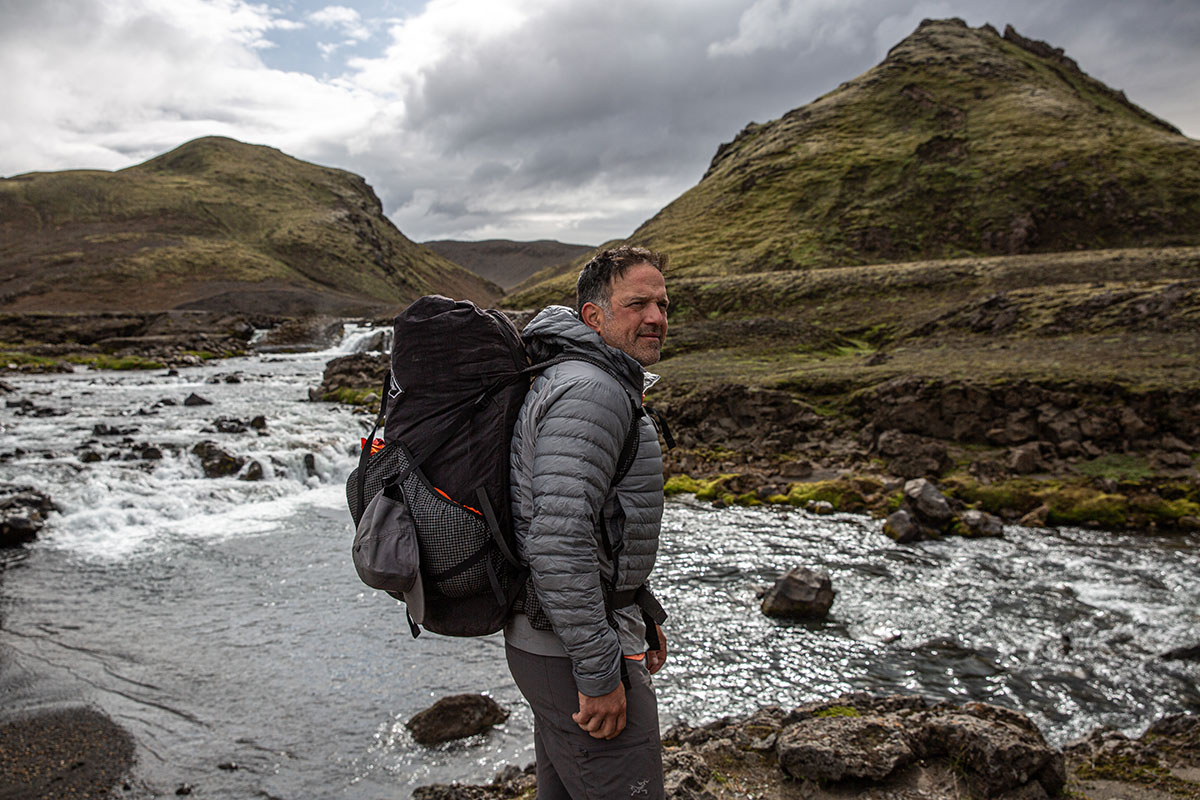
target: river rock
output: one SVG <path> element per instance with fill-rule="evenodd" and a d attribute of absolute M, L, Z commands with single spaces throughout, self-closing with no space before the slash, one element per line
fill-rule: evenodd
<path fill-rule="evenodd" d="M 954 512 L 946 497 L 939 491 L 933 483 L 923 478 L 919 478 L 907 481 L 904 487 L 905 498 L 911 503 L 918 516 L 935 525 L 941 525 L 947 522 L 954 516 Z"/>
<path fill-rule="evenodd" d="M 226 434 L 236 434 L 245 432 L 250 429 L 247 423 L 239 419 L 227 417 L 218 417 L 211 423 L 211 427 L 205 428 L 203 432 L 214 432 Z"/>
<path fill-rule="evenodd" d="M 184 400 L 184 406 L 194 406 L 211 405 L 212 402 L 193 392 Z"/>
<path fill-rule="evenodd" d="M 1061 753 L 1049 747 L 1035 726 L 1024 716 L 1014 711 L 981 703 L 971 703 L 964 708 L 941 706 L 919 718 L 921 727 L 914 738 L 919 739 L 918 750 L 923 758 L 946 757 L 954 759 L 967 774 L 969 783 L 982 796 L 993 797 L 1036 780 L 1046 794 L 1057 794 L 1066 783 L 1065 763 Z"/>
<path fill-rule="evenodd" d="M 914 760 L 914 754 L 902 726 L 877 716 L 833 716 L 813 717 L 799 722 L 783 730 L 778 739 L 777 749 L 779 764 L 783 771 L 797 780 L 840 781 L 846 779 L 881 779 Z"/>
<path fill-rule="evenodd" d="M 261 463 L 256 460 L 251 460 L 245 471 L 238 476 L 240 480 L 252 482 L 262 480 L 264 476 L 264 469 Z"/>
<path fill-rule="evenodd" d="M 47 515 L 56 508 L 49 496 L 32 487 L 13 484 L 0 484 L 0 548 L 15 547 L 33 540 L 44 525 Z"/>
<path fill-rule="evenodd" d="M 832 587 L 829 574 L 802 567 L 797 567 L 790 570 L 767 591 L 761 604 L 762 613 L 768 616 L 795 619 L 824 619 L 828 614 L 836 594 Z"/>
<path fill-rule="evenodd" d="M 977 510 L 966 510 L 959 515 L 966 530 L 966 535 L 974 537 L 997 537 L 1003 535 L 1003 523 L 999 518 L 991 514 Z"/>
<path fill-rule="evenodd" d="M 93 427 L 92 434 L 95 436 L 125 436 L 138 431 L 137 427 L 128 426 L 130 427 L 111 426 L 105 423 L 96 423 Z"/>
<path fill-rule="evenodd" d="M 222 449 L 214 442 L 206 440 L 196 444 L 192 449 L 192 453 L 200 457 L 202 468 L 206 477 L 215 478 L 236 474 L 245 463 L 245 459 L 228 453 Z"/>
<path fill-rule="evenodd" d="M 320 386 L 308 392 L 311 400 L 319 400 L 341 388 L 358 389 L 377 389 L 382 386 L 383 379 L 390 368 L 390 358 L 383 354 L 374 354 L 358 353 L 333 359 L 326 364 Z"/>
<path fill-rule="evenodd" d="M 921 530 L 909 512 L 904 509 L 899 509 L 887 517 L 883 527 L 883 533 L 897 542 L 903 544 L 919 540 L 921 536 Z"/>
<path fill-rule="evenodd" d="M 1024 527 L 1045 527 L 1050 511 L 1048 504 L 1042 504 L 1037 507 L 1020 518 L 1019 524 Z"/>
<path fill-rule="evenodd" d="M 508 717 L 508 712 L 489 697 L 479 694 L 461 694 L 443 698 L 430 707 L 416 714 L 404 724 L 417 742 L 425 745 L 471 736 L 485 731 L 494 725 L 504 722 Z"/>
<path fill-rule="evenodd" d="M 1161 657 L 1166 660 L 1183 660 L 1200 661 L 1200 643 L 1187 646 L 1183 646 L 1175 648 L 1163 653 Z"/>

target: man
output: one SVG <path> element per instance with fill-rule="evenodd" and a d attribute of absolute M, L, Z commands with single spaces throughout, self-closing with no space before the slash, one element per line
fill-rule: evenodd
<path fill-rule="evenodd" d="M 618 798 L 656 799 L 664 796 L 656 697 L 649 677 L 666 661 L 666 642 L 658 623 L 666 616 L 644 587 L 655 561 L 663 506 L 662 456 L 653 422 L 641 412 L 642 393 L 658 378 L 643 369 L 658 361 L 667 329 L 666 256 L 640 247 L 623 247 L 602 251 L 581 270 L 577 285 L 577 307 L 551 306 L 539 313 L 522 334 L 534 362 L 560 356 L 575 356 L 543 371 L 533 382 L 516 422 L 511 459 L 513 518 L 519 551 L 531 572 L 523 608 L 505 627 L 506 655 L 515 681 L 534 711 L 539 800 Z"/>

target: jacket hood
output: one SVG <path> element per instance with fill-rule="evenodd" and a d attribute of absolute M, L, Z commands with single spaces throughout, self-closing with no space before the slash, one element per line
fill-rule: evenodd
<path fill-rule="evenodd" d="M 659 377 L 646 371 L 641 364 L 624 352 L 607 344 L 598 333 L 584 324 L 575 311 L 567 306 L 553 305 L 545 308 L 530 321 L 521 334 L 530 357 L 536 362 L 546 360 L 561 354 L 578 353 L 584 354 L 608 364 L 617 375 L 623 376 L 640 396 Z"/>

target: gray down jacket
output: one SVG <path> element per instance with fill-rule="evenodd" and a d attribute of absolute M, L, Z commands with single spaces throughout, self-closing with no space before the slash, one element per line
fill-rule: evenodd
<path fill-rule="evenodd" d="M 532 585 L 554 631 L 534 630 L 525 615 L 517 613 L 505 628 L 506 641 L 517 648 L 544 655 L 566 655 L 571 659 L 578 691 L 595 697 L 612 691 L 620 681 L 621 656 L 646 651 L 645 626 L 637 606 L 616 609 L 616 629 L 606 619 L 604 593 L 612 578 L 612 564 L 602 548 L 597 523 L 605 524 L 615 548 L 621 543 L 616 591 L 633 590 L 646 582 L 654 566 L 663 507 L 662 455 L 655 427 L 648 417 L 642 416 L 637 456 L 627 474 L 615 487 L 610 486 L 634 414 L 631 399 L 640 408 L 647 373 L 635 359 L 608 345 L 567 306 L 550 306 L 538 314 L 521 334 L 535 363 L 558 354 L 583 353 L 606 364 L 609 370 L 582 361 L 569 361 L 548 368 L 535 379 L 521 409 L 514 430 L 511 455 L 511 491 L 514 526 L 520 557 L 530 567 Z"/>

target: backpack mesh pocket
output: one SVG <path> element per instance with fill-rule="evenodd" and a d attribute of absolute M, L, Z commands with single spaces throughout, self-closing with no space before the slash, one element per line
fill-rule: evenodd
<path fill-rule="evenodd" d="M 421 571 L 427 586 L 445 597 L 460 598 L 494 591 L 489 571 L 496 577 L 502 590 L 507 590 L 510 578 L 503 556 L 493 539 L 486 522 L 481 516 L 442 496 L 429 483 L 419 469 L 404 479 L 403 486 L 416 525 L 421 559 Z M 368 503 L 386 484 L 394 481 L 408 468 L 409 458 L 400 443 L 390 443 L 369 460 L 366 467 L 365 499 Z M 356 524 L 361 512 L 358 508 L 357 468 L 347 482 L 347 498 Z"/>

